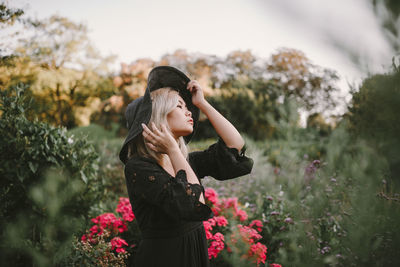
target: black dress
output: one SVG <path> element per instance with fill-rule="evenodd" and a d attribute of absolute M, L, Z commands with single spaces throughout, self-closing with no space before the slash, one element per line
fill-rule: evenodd
<path fill-rule="evenodd" d="M 214 217 L 211 209 L 206 205 L 199 202 L 199 196 L 204 190 L 202 185 L 188 183 L 185 170 L 179 170 L 174 178 L 160 166 L 156 160 L 138 156 L 128 160 L 125 167 L 125 176 L 129 197 L 142 237 L 135 258 L 135 267 L 154 267 L 158 266 L 191 267 L 199 267 L 210 266 L 206 236 L 202 221 Z M 217 142 L 204 151 L 189 152 L 189 163 L 198 178 L 202 178 L 206 176 L 211 176 L 219 180 L 225 180 L 249 174 L 253 165 L 253 160 L 245 156 L 245 147 L 240 154 L 237 149 L 228 147 L 220 137 Z"/>

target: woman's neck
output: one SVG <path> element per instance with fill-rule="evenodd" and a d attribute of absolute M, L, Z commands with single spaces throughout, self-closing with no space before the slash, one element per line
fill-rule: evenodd
<path fill-rule="evenodd" d="M 168 155 L 164 154 L 159 162 L 158 162 L 160 166 L 172 176 L 175 176 L 175 172 L 172 164 Z"/>

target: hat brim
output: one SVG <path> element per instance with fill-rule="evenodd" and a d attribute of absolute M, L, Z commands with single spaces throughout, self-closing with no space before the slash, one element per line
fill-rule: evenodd
<path fill-rule="evenodd" d="M 134 116 L 134 120 L 128 124 L 129 131 L 119 155 L 120 160 L 125 164 L 127 160 L 128 149 L 127 144 L 143 131 L 141 123 L 147 124 L 150 121 L 152 109 L 151 103 L 150 92 L 154 91 L 161 88 L 168 87 L 178 91 L 180 95 L 185 102 L 188 109 L 191 111 L 194 124 L 193 125 L 193 131 L 191 134 L 184 137 L 186 143 L 189 143 L 194 134 L 198 124 L 199 114 L 199 110 L 192 102 L 192 96 L 190 92 L 187 88 L 187 84 L 191 79 L 181 71 L 171 66 L 160 66 L 153 68 L 149 74 L 145 95 L 139 99 L 134 100 L 128 105 L 126 113 L 127 121 L 129 116 L 130 116 Z M 138 100 L 137 104 L 133 102 Z M 132 110 L 135 114 L 133 115 Z"/>

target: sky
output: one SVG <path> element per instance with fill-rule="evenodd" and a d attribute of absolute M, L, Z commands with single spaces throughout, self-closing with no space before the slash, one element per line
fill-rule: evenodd
<path fill-rule="evenodd" d="M 116 68 L 122 62 L 129 63 L 140 58 L 150 58 L 157 61 L 166 53 L 171 53 L 178 49 L 184 49 L 190 53 L 200 53 L 224 57 L 229 53 L 236 50 L 249 50 L 258 57 L 267 58 L 279 48 L 284 47 L 299 49 L 316 65 L 336 70 L 341 78 L 339 85 L 342 94 L 349 100 L 348 83 L 359 83 L 366 74 L 366 70 L 372 72 L 380 72 L 391 63 L 392 52 L 385 40 L 371 9 L 367 5 L 367 0 L 338 0 L 332 1 L 310 0 L 204 0 L 200 1 L 184 0 L 108 0 L 11 0 L 12 6 L 23 8 L 28 16 L 43 18 L 56 14 L 64 16 L 76 22 L 85 23 L 89 29 L 89 36 L 94 44 L 104 56 L 112 54 L 117 55 Z M 362 66 L 356 65 L 350 59 L 343 47 L 358 55 L 362 62 Z"/>

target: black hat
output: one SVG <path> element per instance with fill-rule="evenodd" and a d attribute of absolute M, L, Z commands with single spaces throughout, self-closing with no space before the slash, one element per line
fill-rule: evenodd
<path fill-rule="evenodd" d="M 187 107 L 192 114 L 194 124 L 193 127 L 193 132 L 189 135 L 184 137 L 187 144 L 192 137 L 198 124 L 199 110 L 192 102 L 192 96 L 190 92 L 187 88 L 187 85 L 190 80 L 182 71 L 170 66 L 159 66 L 152 69 L 148 77 L 147 87 L 144 95 L 132 101 L 127 107 L 125 114 L 127 125 L 129 131 L 119 155 L 120 160 L 125 164 L 127 160 L 128 148 L 127 144 L 144 130 L 141 125 L 143 122 L 146 126 L 150 120 L 152 112 L 152 102 L 150 96 L 150 92 L 166 87 L 170 87 L 178 92 L 185 102 Z"/>

